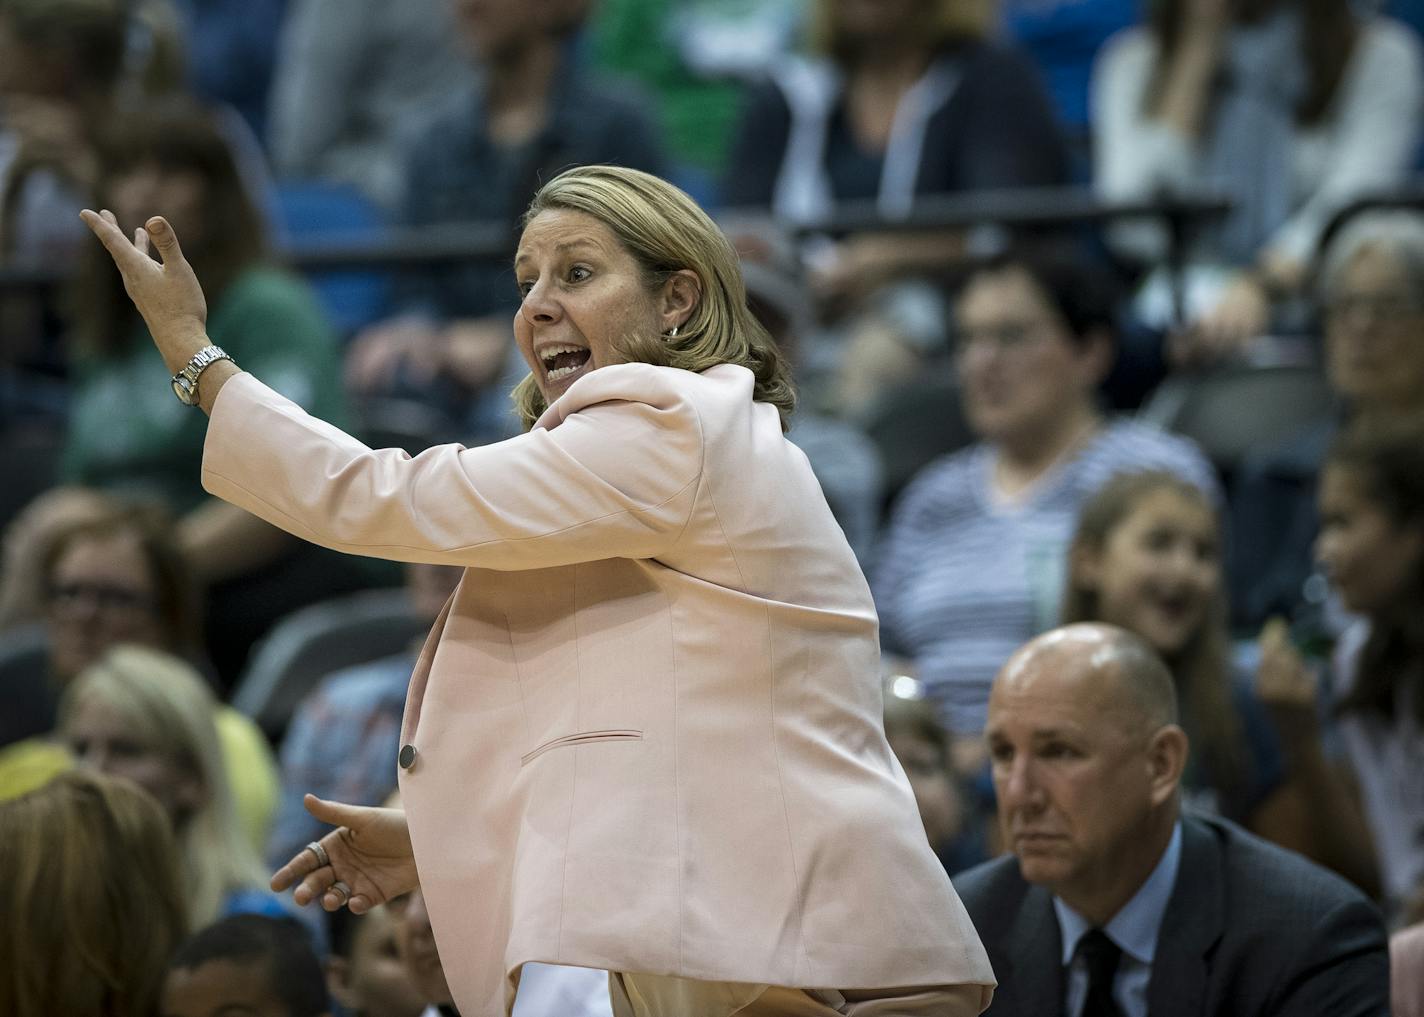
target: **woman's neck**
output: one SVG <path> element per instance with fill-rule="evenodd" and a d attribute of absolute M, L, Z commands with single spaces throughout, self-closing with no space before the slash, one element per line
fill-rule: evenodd
<path fill-rule="evenodd" d="M 516 145 L 532 139 L 545 125 L 553 83 L 561 55 L 561 48 L 556 39 L 542 38 L 523 48 L 502 55 L 486 64 L 486 109 L 491 137 L 501 145 Z"/>
<path fill-rule="evenodd" d="M 1049 427 L 1001 439 L 996 443 L 995 484 L 1000 493 L 1011 498 L 1021 495 L 1030 488 L 1054 466 L 1074 453 L 1090 440 L 1102 424 L 1102 417 L 1091 404 L 1084 404 Z"/>
<path fill-rule="evenodd" d="M 904 96 L 924 74 L 931 56 L 922 47 L 892 46 L 887 44 L 861 53 L 849 71 L 847 80 L 846 107 L 853 134 L 860 146 L 869 151 L 882 152 L 888 144 L 897 109 Z"/>
<path fill-rule="evenodd" d="M 906 89 L 921 77 L 930 63 L 932 55 L 920 39 L 886 39 L 867 45 L 856 54 L 848 69 L 847 77 L 853 86 Z"/>

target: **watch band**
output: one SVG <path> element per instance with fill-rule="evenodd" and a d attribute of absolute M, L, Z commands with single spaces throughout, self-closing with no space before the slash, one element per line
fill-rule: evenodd
<path fill-rule="evenodd" d="M 171 384 L 176 397 L 185 405 L 197 405 L 199 401 L 198 382 L 203 371 L 212 364 L 220 360 L 227 360 L 236 364 L 229 355 L 218 346 L 210 344 L 199 350 L 181 370 L 173 376 Z"/>

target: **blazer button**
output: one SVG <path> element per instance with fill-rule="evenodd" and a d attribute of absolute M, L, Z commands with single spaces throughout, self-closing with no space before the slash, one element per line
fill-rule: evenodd
<path fill-rule="evenodd" d="M 406 744 L 400 749 L 398 760 L 401 768 L 408 770 L 413 766 L 416 756 L 416 748 L 411 744 Z"/>

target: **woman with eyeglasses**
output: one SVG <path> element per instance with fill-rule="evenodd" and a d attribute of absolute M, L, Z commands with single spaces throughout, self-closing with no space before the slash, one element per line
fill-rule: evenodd
<path fill-rule="evenodd" d="M 119 643 L 138 643 L 193 658 L 198 644 L 197 596 L 187 562 L 171 535 L 170 517 L 160 509 L 115 502 L 106 510 L 79 521 L 56 533 L 43 563 L 51 677 L 63 686 L 110 647 Z"/>
<path fill-rule="evenodd" d="M 927 465 L 906 489 L 892 517 L 873 583 L 886 646 L 911 658 L 946 726 L 956 736 L 975 736 L 983 729 L 991 680 L 1014 648 L 1057 622 L 1068 542 L 1079 505 L 1119 469 L 1154 467 L 1174 472 L 1219 498 L 1218 483 L 1208 462 L 1190 442 L 1128 420 L 1110 420 L 1099 410 L 1096 393 L 1114 358 L 1114 307 L 1108 287 L 1079 262 L 1050 251 L 1024 251 L 990 260 L 971 272 L 957 302 L 956 365 L 966 419 L 979 442 Z M 957 738 L 958 766 L 974 770 L 983 752 L 977 737 Z"/>
<path fill-rule="evenodd" d="M 1258 626 L 1274 613 L 1294 617 L 1324 639 L 1339 626 L 1333 610 L 1321 611 L 1325 582 L 1315 574 L 1311 548 L 1319 527 L 1316 494 L 1320 466 L 1332 439 L 1344 423 L 1370 428 L 1424 412 L 1424 216 L 1412 211 L 1382 210 L 1356 216 L 1336 235 L 1321 257 L 1317 293 L 1322 314 L 1326 379 L 1337 398 L 1334 405 L 1319 405 L 1315 420 L 1284 440 L 1252 450 L 1239 471 L 1232 506 L 1232 598 L 1239 625 Z"/>
<path fill-rule="evenodd" d="M 175 541 L 171 517 L 158 507 L 116 501 L 56 532 L 42 564 L 49 671 L 40 703 L 25 735 L 42 734 L 56 725 L 58 699 L 75 678 L 113 647 L 124 644 L 147 647 L 191 661 L 198 661 L 200 604 L 187 559 Z M 242 828 L 257 851 L 262 849 L 277 803 L 278 778 L 275 762 L 264 737 L 251 721 L 228 706 L 218 706 L 216 723 L 224 759 L 233 779 L 235 801 Z"/>

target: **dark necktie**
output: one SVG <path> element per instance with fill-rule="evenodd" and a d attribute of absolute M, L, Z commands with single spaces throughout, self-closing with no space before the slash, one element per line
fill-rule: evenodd
<path fill-rule="evenodd" d="M 1099 929 L 1093 929 L 1082 936 L 1077 947 L 1078 955 L 1083 959 L 1088 975 L 1088 987 L 1080 1017 L 1123 1017 L 1122 1011 L 1113 998 L 1112 991 L 1115 976 L 1121 956 L 1121 949 Z"/>

